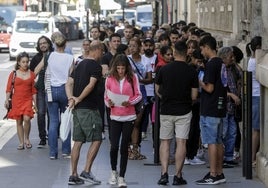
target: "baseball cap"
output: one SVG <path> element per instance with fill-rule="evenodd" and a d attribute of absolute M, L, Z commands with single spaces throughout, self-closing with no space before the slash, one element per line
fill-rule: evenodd
<path fill-rule="evenodd" d="M 147 42 L 151 42 L 149 43 L 154 44 L 155 43 L 153 38 L 145 38 L 143 42 L 146 43 Z"/>

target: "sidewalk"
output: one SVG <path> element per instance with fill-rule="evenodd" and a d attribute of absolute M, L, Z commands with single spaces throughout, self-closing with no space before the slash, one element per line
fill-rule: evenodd
<path fill-rule="evenodd" d="M 44 149 L 36 149 L 39 142 L 36 120 L 32 120 L 31 141 L 33 145 L 33 149 L 27 149 L 20 151 L 16 149 L 18 143 L 18 139 L 16 134 L 6 143 L 0 151 L 0 187 L 7 188 L 65 188 L 69 187 L 112 188 L 117 187 L 108 185 L 108 181 L 110 174 L 109 147 L 108 134 L 103 142 L 94 164 L 92 171 L 98 179 L 102 181 L 102 185 L 91 185 L 87 183 L 80 186 L 68 186 L 68 180 L 70 173 L 70 159 L 63 159 L 60 154 L 58 160 L 50 160 L 48 156 L 48 148 Z M 151 136 L 150 134 L 148 135 L 149 141 L 142 141 L 142 154 L 146 155 L 147 159 L 138 161 L 129 161 L 125 179 L 129 188 L 151 188 L 164 187 L 156 185 L 160 175 L 160 166 L 154 165 L 143 165 L 145 164 L 153 164 L 153 154 Z M 265 188 L 265 185 L 260 182 L 256 177 L 254 170 L 253 171 L 253 180 L 246 180 L 242 175 L 242 165 L 234 168 L 223 169 L 228 183 L 212 186 L 204 186 L 196 185 L 195 181 L 203 177 L 209 170 L 206 165 L 196 166 L 185 165 L 183 169 L 183 177 L 187 180 L 188 184 L 181 187 L 189 188 L 206 187 L 229 188 L 238 187 L 245 188 Z M 83 169 L 86 155 L 89 143 L 83 145 L 78 168 L 80 173 Z M 169 167 L 170 183 L 171 184 L 165 187 L 172 187 L 173 174 L 175 173 L 174 164 Z M 0 145 L 6 135 L 2 134 L 0 138 Z M 0 133 L 3 132 L 3 126 L 0 126 Z M 15 127 L 12 127 L 13 132 Z"/>

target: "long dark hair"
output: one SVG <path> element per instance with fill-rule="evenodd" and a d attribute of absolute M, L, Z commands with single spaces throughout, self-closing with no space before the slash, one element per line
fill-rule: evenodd
<path fill-rule="evenodd" d="M 255 54 L 256 49 L 260 49 L 262 45 L 262 37 L 260 36 L 256 36 L 252 38 L 251 42 L 249 42 L 246 46 L 246 52 L 248 57 L 249 57 Z"/>
<path fill-rule="evenodd" d="M 23 52 L 19 54 L 18 55 L 16 59 L 17 63 L 16 61 L 15 68 L 15 70 L 18 70 L 20 68 L 19 63 L 23 57 L 24 57 L 28 58 L 29 61 L 29 55 L 29 54 L 25 52 Z"/>
<path fill-rule="evenodd" d="M 53 51 L 53 45 L 51 40 L 47 37 L 43 35 L 44 36 L 42 36 L 38 39 L 37 44 L 36 51 L 37 49 L 38 53 L 43 54 L 43 53 L 40 48 L 40 45 L 39 44 L 41 39 L 45 39 L 48 44 L 49 44 L 49 47 L 48 51 L 51 52 Z"/>
<path fill-rule="evenodd" d="M 162 46 L 160 49 L 160 53 L 163 57 L 167 52 L 169 50 L 171 50 L 172 52 L 172 50 L 171 46 Z"/>
<path fill-rule="evenodd" d="M 134 75 L 132 67 L 127 56 L 126 55 L 121 53 L 122 54 L 116 54 L 113 59 L 112 62 L 112 66 L 110 72 L 110 76 L 112 76 L 119 80 L 119 76 L 117 70 L 117 66 L 125 66 L 126 68 L 125 76 L 128 82 L 132 84 L 133 86 L 133 79 Z"/>

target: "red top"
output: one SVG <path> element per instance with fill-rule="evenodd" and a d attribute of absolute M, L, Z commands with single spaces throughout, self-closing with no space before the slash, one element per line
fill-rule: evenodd
<path fill-rule="evenodd" d="M 33 107 L 32 101 L 33 103 L 33 95 L 37 93 L 37 91 L 35 87 L 34 86 L 35 80 L 34 82 L 35 76 L 35 75 L 31 70 L 30 75 L 31 76 L 27 79 L 23 79 L 16 76 L 15 78 L 14 87 L 14 92 L 12 98 L 12 108 L 9 112 L 8 114 L 8 118 L 17 120 L 21 119 L 22 114 L 23 115 L 27 115 L 31 118 L 33 118 L 34 114 Z M 11 84 L 13 76 L 13 72 L 11 73 L 10 73 L 6 89 L 6 92 L 11 92 Z"/>

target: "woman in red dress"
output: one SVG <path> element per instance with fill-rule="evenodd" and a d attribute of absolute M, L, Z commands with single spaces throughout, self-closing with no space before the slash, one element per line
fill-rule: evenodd
<path fill-rule="evenodd" d="M 15 70 L 10 73 L 6 89 L 6 96 L 5 107 L 8 108 L 9 106 L 9 100 L 12 88 L 13 73 L 15 75 L 14 84 L 14 88 L 12 98 L 12 107 L 8 114 L 8 118 L 16 120 L 18 139 L 19 137 L 19 144 L 17 148 L 19 150 L 24 149 L 24 144 L 27 149 L 33 148 L 30 142 L 29 137 L 31 126 L 30 120 L 34 117 L 34 110 L 37 110 L 35 105 L 36 103 L 36 90 L 34 84 L 35 74 L 28 69 L 29 61 L 29 55 L 25 52 L 22 53 L 17 56 L 17 62 L 15 66 Z"/>

